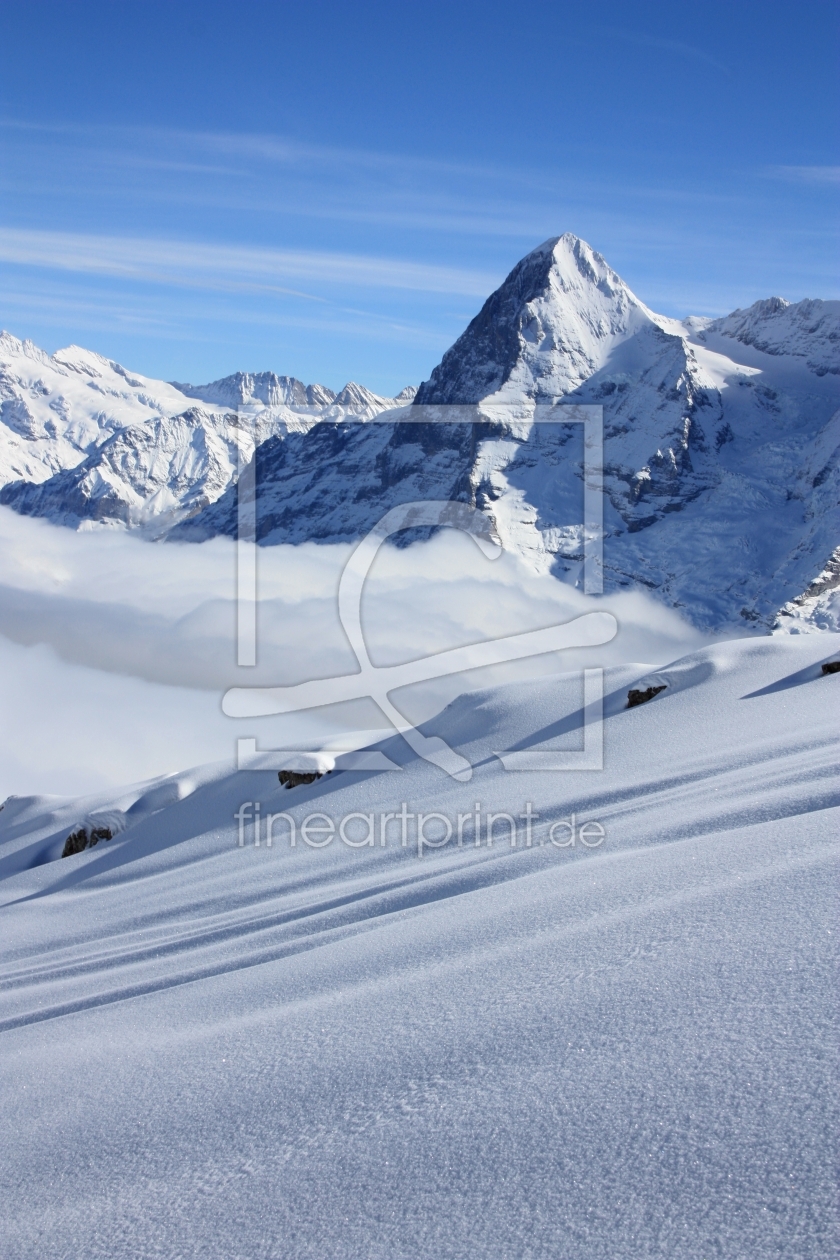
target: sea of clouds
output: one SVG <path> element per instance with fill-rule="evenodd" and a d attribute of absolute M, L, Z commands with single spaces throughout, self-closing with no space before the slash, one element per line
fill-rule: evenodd
<path fill-rule="evenodd" d="M 94 530 L 79 533 L 0 508 L 0 793 L 75 795 L 232 757 L 237 736 L 256 736 L 262 749 L 359 746 L 378 736 L 385 724 L 374 703 L 363 700 L 323 707 L 306 714 L 234 721 L 223 714 L 220 700 L 228 687 L 284 685 L 356 672 L 358 664 L 338 618 L 338 579 L 354 545 L 307 545 L 258 548 L 257 667 L 236 665 L 236 545 L 223 537 L 200 544 L 151 543 L 120 531 Z M 519 662 L 473 670 L 401 691 L 398 704 L 413 722 L 428 720 L 458 693 L 537 674 L 631 662 L 661 665 L 710 641 L 673 612 L 638 590 L 596 599 L 545 575 L 537 575 L 510 553 L 488 560 L 469 537 L 446 529 L 430 540 L 404 549 L 383 546 L 372 568 L 363 600 L 363 625 L 371 659 L 376 666 L 390 665 L 473 643 L 565 622 L 597 608 L 613 612 L 619 626 L 615 640 L 604 646 L 554 652 Z"/>

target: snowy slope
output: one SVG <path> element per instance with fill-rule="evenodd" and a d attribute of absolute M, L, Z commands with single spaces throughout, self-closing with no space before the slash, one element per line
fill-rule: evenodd
<path fill-rule="evenodd" d="M 832 887 L 838 847 L 836 676 L 822 676 L 820 662 L 840 657 L 838 635 L 721 642 L 650 676 L 644 665 L 607 672 L 604 772 L 504 773 L 495 754 L 504 749 L 573 745 L 579 734 L 580 679 L 562 675 L 458 700 L 423 729 L 444 737 L 475 766 L 470 783 L 458 783 L 413 756 L 399 738 L 382 745 L 399 772 L 335 772 L 310 785 L 282 790 L 273 771 L 233 773 L 218 765 L 86 801 L 9 798 L 0 814 L 0 889 L 5 903 L 0 1087 L 8 1137 L 0 1152 L 7 1194 L 3 1248 L 8 1257 L 145 1255 L 539 1257 L 597 1260 L 619 1257 L 790 1256 L 819 1260 L 833 1253 L 837 1216 L 831 1169 L 838 1117 L 831 1079 L 837 1008 L 831 997 L 837 933 Z M 374 847 L 289 845 L 286 822 L 278 821 L 270 849 L 247 829 L 240 848 L 234 814 L 245 801 L 292 816 L 374 814 Z M 416 852 L 418 810 L 465 818 L 464 843 Z M 78 825 L 110 825 L 115 838 L 66 860 L 57 854 Z M 626 710 L 628 687 L 667 684 L 650 704 Z M 550 844 L 550 827 L 575 814 L 575 846 Z M 514 847 L 503 819 L 487 845 L 487 812 L 510 812 L 518 830 Z M 581 844 L 579 824 L 598 821 L 607 835 L 595 848 Z M 393 817 L 380 844 L 381 818 L 407 804 L 407 846 Z M 344 831 L 351 841 L 364 837 L 368 823 L 357 817 Z M 529 848 L 522 816 L 529 802 L 535 818 Z M 471 818 L 480 806 L 482 831 L 476 848 Z"/>

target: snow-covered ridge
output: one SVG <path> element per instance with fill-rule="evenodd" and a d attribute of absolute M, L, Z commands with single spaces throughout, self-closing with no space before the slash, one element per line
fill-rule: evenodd
<path fill-rule="evenodd" d="M 746 310 L 737 310 L 724 318 L 709 324 L 711 330 L 772 355 L 791 355 L 807 359 L 809 369 L 821 376 L 827 373 L 840 374 L 840 301 L 804 300 L 792 305 L 779 296 L 756 302 Z"/>
<path fill-rule="evenodd" d="M 329 389 L 269 373 L 239 373 L 202 387 L 159 381 L 131 373 L 119 363 L 74 345 L 50 355 L 6 332 L 0 334 L 0 484 L 3 501 L 22 513 L 36 515 L 76 528 L 83 523 L 142 529 L 153 536 L 217 499 L 236 476 L 240 455 L 247 459 L 253 452 L 253 432 L 237 418 L 237 408 L 260 409 L 254 430 L 258 442 L 276 434 L 303 431 L 326 416 L 336 421 L 348 414 L 368 419 L 396 403 L 350 381 L 337 396 Z M 408 403 L 415 392 L 410 386 L 396 405 Z"/>
<path fill-rule="evenodd" d="M 412 401 L 417 391 L 416 387 L 408 386 L 394 399 L 378 395 L 356 382 L 348 382 L 338 394 L 319 383 L 307 385 L 296 378 L 268 372 L 255 374 L 239 372 L 209 384 L 197 386 L 175 382 L 171 384 L 187 397 L 233 409 L 243 406 L 262 406 L 267 408 L 322 409 L 329 416 L 352 412 L 362 418 L 368 418 L 384 409 Z"/>
<path fill-rule="evenodd" d="M 173 386 L 187 397 L 236 409 L 239 405 L 261 403 L 266 407 L 283 406 L 326 406 L 335 400 L 334 392 L 319 384 L 307 385 L 293 377 L 279 376 L 272 372 L 266 372 L 255 374 L 239 372 L 208 384 L 196 386 L 172 381 Z"/>
<path fill-rule="evenodd" d="M 81 462 L 97 445 L 126 426 L 147 423 L 163 416 L 172 416 L 189 407 L 189 400 L 172 385 L 129 372 L 118 363 L 74 345 L 49 356 L 29 341 L 21 341 L 6 331 L 0 335 L 0 484 L 21 480 L 38 483 Z"/>

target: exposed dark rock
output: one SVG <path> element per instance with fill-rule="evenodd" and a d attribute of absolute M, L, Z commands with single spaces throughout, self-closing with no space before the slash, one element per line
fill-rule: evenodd
<path fill-rule="evenodd" d="M 546 293 L 553 264 L 552 240 L 520 261 L 497 291 L 493 293 L 462 335 L 447 352 L 428 380 L 420 385 L 414 400 L 414 405 L 476 403 L 496 392 L 508 379 L 521 353 L 523 327 L 532 316 L 527 304 Z"/>
<path fill-rule="evenodd" d="M 836 661 L 831 661 L 822 664 L 822 675 L 828 675 L 836 673 L 840 673 L 840 660 Z"/>
<path fill-rule="evenodd" d="M 644 689 L 630 689 L 628 693 L 628 698 L 627 709 L 632 708 L 649 701 L 666 688 L 665 684 L 657 686 L 650 686 Z"/>
<path fill-rule="evenodd" d="M 88 847 L 89 842 L 86 830 L 83 828 L 78 831 L 71 834 L 65 842 L 61 858 L 73 855 L 84 850 Z"/>
<path fill-rule="evenodd" d="M 309 784 L 323 776 L 320 772 L 299 772 L 288 770 L 280 770 L 278 776 L 280 783 L 289 789 L 299 785 Z"/>
<path fill-rule="evenodd" d="M 89 835 L 86 829 L 82 828 L 68 836 L 62 852 L 62 857 L 71 856 L 94 846 L 101 840 L 109 841 L 114 835 L 109 827 L 100 827 L 92 828 Z"/>
<path fill-rule="evenodd" d="M 730 424 L 726 422 L 716 431 L 715 446 L 718 452 L 724 444 L 734 441 L 734 435 Z"/>

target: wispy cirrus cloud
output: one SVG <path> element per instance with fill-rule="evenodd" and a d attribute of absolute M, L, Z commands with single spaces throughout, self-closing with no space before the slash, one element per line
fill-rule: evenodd
<path fill-rule="evenodd" d="M 46 328 L 66 328 L 68 324 L 85 330 L 85 334 L 121 332 L 164 336 L 168 343 L 206 341 L 209 327 L 227 325 L 226 341 L 229 346 L 241 346 L 248 351 L 255 331 L 292 329 L 317 334 L 345 335 L 374 343 L 409 346 L 442 354 L 460 329 L 460 324 L 450 331 L 397 320 L 372 312 L 323 302 L 311 307 L 311 315 L 237 306 L 232 309 L 221 302 L 207 301 L 207 295 L 181 302 L 141 301 L 136 293 L 126 302 L 100 291 L 86 299 L 58 295 L 53 287 L 47 294 L 33 293 L 31 289 L 4 290 L 3 322 L 25 333 L 33 321 Z"/>
<path fill-rule="evenodd" d="M 438 174 L 488 179 L 508 179 L 511 173 L 510 166 L 451 161 L 417 154 L 403 154 L 355 147 L 305 143 L 271 132 L 233 132 L 163 127 L 84 124 L 72 122 L 35 122 L 0 116 L 0 132 L 50 138 L 97 149 L 108 145 L 116 157 L 128 158 L 148 147 L 154 152 L 177 147 L 231 159 L 235 162 L 254 159 L 284 168 L 299 167 L 308 170 L 322 166 L 334 172 L 337 166 L 359 171 L 372 171 L 401 176 Z M 519 176 L 546 183 L 536 172 L 518 172 Z M 217 168 L 229 174 L 235 167 Z"/>
<path fill-rule="evenodd" d="M 833 186 L 840 185 L 840 166 L 824 165 L 778 165 L 767 168 L 766 173 L 769 177 L 781 179 L 792 182 L 816 185 Z"/>
<path fill-rule="evenodd" d="M 713 178 L 694 164 L 665 172 L 641 135 L 637 157 L 594 149 L 588 138 L 563 131 L 552 160 L 529 170 L 527 157 L 508 147 L 488 160 L 446 160 L 448 154 L 383 152 L 254 132 L 72 123 L 46 124 L 0 118 L 0 196 L 6 228 L 0 227 L 0 321 L 26 337 L 89 343 L 154 375 L 206 380 L 243 365 L 271 366 L 339 387 L 351 376 L 387 394 L 425 375 L 521 255 L 551 235 L 574 230 L 603 252 L 642 297 L 668 314 L 721 313 L 773 291 L 793 297 L 826 293 L 825 232 L 815 244 L 836 172 L 827 167 L 747 168 Z M 710 55 L 692 45 L 654 37 L 653 44 L 679 68 L 679 57 L 702 64 Z M 767 179 L 788 180 L 789 192 L 767 199 Z M 768 202 L 779 220 L 772 233 L 762 230 Z M 616 39 L 651 44 L 651 38 L 620 30 Z M 795 223 L 784 222 L 784 206 L 796 201 Z"/>
<path fill-rule="evenodd" d="M 222 132 L 165 128 L 28 123 L 0 117 L 0 192 L 8 199 L 61 197 L 64 205 L 72 208 L 81 197 L 107 207 L 110 213 L 133 216 L 141 205 L 149 210 L 186 207 L 206 218 L 209 212 L 238 213 L 248 222 L 260 216 L 273 222 L 279 213 L 297 220 L 329 222 L 367 227 L 491 237 L 517 237 L 526 241 L 545 238 L 559 191 L 558 178 L 516 167 L 447 161 L 433 157 L 299 142 L 271 133 Z"/>
<path fill-rule="evenodd" d="M 731 75 L 731 70 L 727 65 L 702 48 L 683 41 L 615 28 L 605 28 L 603 33 L 613 39 L 643 47 L 647 47 L 660 50 L 681 58 L 708 65 L 725 74 Z"/>
<path fill-rule="evenodd" d="M 65 217 L 87 201 L 122 221 L 136 221 L 138 215 L 174 218 L 181 212 L 206 222 L 217 214 L 223 234 L 230 232 L 231 214 L 238 215 L 236 232 L 247 234 L 258 219 L 264 230 L 310 236 L 316 223 L 319 233 L 359 240 L 382 229 L 410 235 L 414 251 L 424 254 L 450 235 L 460 253 L 466 236 L 473 243 L 485 239 L 495 253 L 512 240 L 508 261 L 554 233 L 625 216 L 631 200 L 638 215 L 667 204 L 717 207 L 730 203 L 734 196 L 696 181 L 680 186 L 649 172 L 584 169 L 592 154 L 564 138 L 565 160 L 538 171 L 512 161 L 489 164 L 447 161 L 432 157 L 298 142 L 281 135 L 125 126 L 26 123 L 0 118 L 0 195 L 11 205 L 19 198 L 42 207 L 57 203 L 66 209 L 62 228 L 77 226 Z M 662 229 L 660 223 L 649 232 L 654 240 Z"/>
<path fill-rule="evenodd" d="M 407 261 L 398 259 L 307 250 L 288 250 L 182 240 L 131 237 L 0 227 L 0 263 L 223 290 L 285 294 L 321 302 L 323 298 L 296 287 L 301 281 L 366 289 L 387 289 L 477 297 L 489 294 L 501 278 L 488 272 Z"/>

